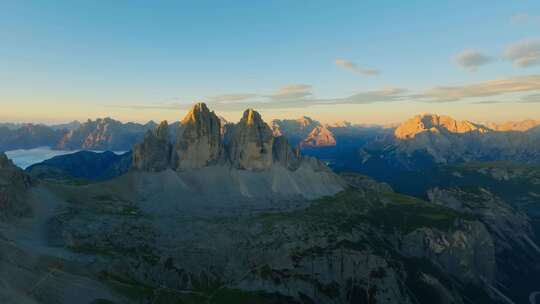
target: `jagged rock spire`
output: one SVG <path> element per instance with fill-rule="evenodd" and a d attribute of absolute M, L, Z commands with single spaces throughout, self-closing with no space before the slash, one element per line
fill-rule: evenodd
<path fill-rule="evenodd" d="M 273 161 L 280 164 L 285 167 L 289 169 L 294 170 L 298 168 L 300 164 L 301 160 L 300 156 L 297 150 L 293 150 L 289 144 L 285 136 L 279 136 L 274 138 L 272 150 L 273 156 Z"/>
<path fill-rule="evenodd" d="M 171 151 L 171 145 L 169 142 L 169 129 L 167 121 L 163 121 L 155 130 L 149 130 L 146 134 L 143 142 L 134 146 L 133 153 L 133 166 L 135 169 L 154 172 L 164 170 L 169 167 L 169 163 Z"/>
<path fill-rule="evenodd" d="M 243 117 L 234 129 L 230 145 L 229 154 L 232 165 L 238 168 L 252 170 L 260 170 L 268 168 L 272 165 L 273 161 L 272 149 L 273 143 L 273 134 L 271 129 L 262 119 L 259 113 L 252 109 L 248 109 L 243 113 Z"/>
<path fill-rule="evenodd" d="M 181 122 L 181 126 L 178 131 L 176 144 L 173 153 L 173 165 L 175 169 L 180 170 L 204 167 L 210 164 L 218 162 L 222 155 L 223 149 L 221 139 L 221 122 L 218 116 L 203 103 L 196 103 Z"/>
<path fill-rule="evenodd" d="M 300 165 L 303 159 L 298 152 L 292 149 L 284 136 L 274 137 L 271 129 L 263 120 L 260 114 L 252 109 L 246 110 L 238 124 L 227 124 L 226 132 L 224 132 L 221 119 L 203 103 L 197 103 L 188 113 L 182 121 L 177 133 L 176 142 L 173 149 L 169 139 L 169 125 L 165 120 L 156 129 L 147 133 L 143 142 L 134 146 L 133 153 L 133 168 L 137 170 L 152 171 L 160 171 L 170 168 L 180 171 L 221 164 L 222 165 L 228 164 L 238 169 L 251 170 L 266 170 L 275 164 L 283 166 L 291 170 L 296 170 Z"/>
<path fill-rule="evenodd" d="M 9 168 L 10 168 L 14 166 L 12 162 L 7 156 L 4 152 L 0 152 L 0 169 Z"/>

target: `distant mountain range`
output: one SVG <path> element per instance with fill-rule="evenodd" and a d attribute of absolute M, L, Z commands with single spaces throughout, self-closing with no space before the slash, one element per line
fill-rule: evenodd
<path fill-rule="evenodd" d="M 274 136 L 284 135 L 292 147 L 298 147 L 309 155 L 316 156 L 327 161 L 336 169 L 350 170 L 359 167 L 393 167 L 408 169 L 442 163 L 456 163 L 474 160 L 513 160 L 537 163 L 540 159 L 540 122 L 531 120 L 498 124 L 483 124 L 455 120 L 450 117 L 428 114 L 415 116 L 396 127 L 354 125 L 350 123 L 324 124 L 305 116 L 298 119 L 273 120 L 269 125 Z M 142 141 L 146 132 L 156 128 L 157 124 L 151 121 L 145 124 L 125 123 L 109 118 L 102 118 L 81 123 L 75 121 L 67 124 L 52 126 L 29 124 L 0 124 L 0 150 L 26 149 L 44 146 L 62 150 L 103 150 L 128 151 L 132 149 L 135 143 Z M 168 127 L 168 138 L 173 142 L 181 122 L 175 122 Z M 229 123 L 220 117 L 222 133 L 234 124 Z"/>

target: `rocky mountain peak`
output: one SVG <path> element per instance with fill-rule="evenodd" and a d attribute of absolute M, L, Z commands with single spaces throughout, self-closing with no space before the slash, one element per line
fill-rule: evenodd
<path fill-rule="evenodd" d="M 175 169 L 179 170 L 197 168 L 203 167 L 209 164 L 217 162 L 222 154 L 222 149 L 221 134 L 222 130 L 220 118 L 203 103 L 196 103 L 181 122 L 181 126 L 178 130 L 176 144 L 173 154 L 173 162 Z"/>
<path fill-rule="evenodd" d="M 184 125 L 197 122 L 198 121 L 202 121 L 204 120 L 212 114 L 205 103 L 199 102 L 201 103 L 196 103 L 186 115 L 181 122 L 182 125 Z"/>
<path fill-rule="evenodd" d="M 5 153 L 1 152 L 0 155 L 0 169 L 2 169 L 13 168 L 14 166 L 13 162 L 9 159 Z"/>
<path fill-rule="evenodd" d="M 314 123 L 314 120 L 309 117 L 305 116 L 303 116 L 298 119 L 297 118 L 297 122 L 301 125 L 300 126 L 304 128 L 310 126 Z"/>
<path fill-rule="evenodd" d="M 262 121 L 262 119 L 259 113 L 251 108 L 250 108 L 243 112 L 242 122 L 243 121 L 245 125 L 249 126 L 257 124 L 260 124 Z"/>
<path fill-rule="evenodd" d="M 231 139 L 230 148 L 230 160 L 235 167 L 251 170 L 254 169 L 264 169 L 269 168 L 272 164 L 272 157 L 273 133 L 269 126 L 263 120 L 259 113 L 251 109 L 247 109 L 244 113 L 242 118 L 235 128 Z"/>
<path fill-rule="evenodd" d="M 167 120 L 163 121 L 158 125 L 156 130 L 155 133 L 158 139 L 164 140 L 168 140 L 169 132 L 169 126 Z"/>
<path fill-rule="evenodd" d="M 169 133 L 167 121 L 163 121 L 156 129 L 147 131 L 145 136 L 143 142 L 135 145 L 133 149 L 132 167 L 138 170 L 142 170 L 146 171 L 155 172 L 164 170 L 169 167 L 171 151 L 171 145 L 169 142 Z"/>
<path fill-rule="evenodd" d="M 431 114 L 424 114 L 422 115 L 418 115 L 408 120 L 395 129 L 395 136 L 399 139 L 409 139 L 413 138 L 420 133 L 426 132 L 433 133 L 469 133 L 473 132 L 484 133 L 489 132 L 489 129 L 483 126 L 467 121 L 458 121 L 448 116 Z"/>
<path fill-rule="evenodd" d="M 303 146 L 336 146 L 336 140 L 333 134 L 329 129 L 324 126 L 318 126 L 311 131 L 307 137 L 301 144 Z"/>

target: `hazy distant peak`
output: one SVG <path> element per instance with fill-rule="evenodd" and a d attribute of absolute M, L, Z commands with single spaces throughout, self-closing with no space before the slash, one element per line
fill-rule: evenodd
<path fill-rule="evenodd" d="M 539 121 L 528 119 L 529 120 L 517 121 L 512 121 L 498 124 L 496 123 L 492 123 L 488 124 L 488 127 L 496 131 L 518 131 L 522 132 L 527 131 L 540 125 L 540 121 Z"/>
<path fill-rule="evenodd" d="M 315 122 L 312 118 L 305 116 L 299 117 L 296 121 L 303 127 L 311 126 Z"/>
<path fill-rule="evenodd" d="M 352 127 L 352 123 L 348 121 L 341 121 L 337 122 L 331 123 L 324 125 L 328 128 L 345 128 Z"/>
<path fill-rule="evenodd" d="M 432 114 L 424 114 L 420 115 L 417 115 L 401 124 L 395 131 L 395 136 L 400 139 L 414 138 L 417 134 L 425 132 L 438 133 L 446 132 L 447 133 L 465 133 L 474 132 L 485 133 L 490 131 L 490 129 L 484 126 L 467 121 L 458 121 L 449 116 Z"/>
<path fill-rule="evenodd" d="M 336 140 L 333 133 L 329 129 L 324 126 L 317 126 L 310 132 L 306 139 L 302 142 L 302 146 L 315 146 L 319 147 L 324 146 L 336 146 Z"/>

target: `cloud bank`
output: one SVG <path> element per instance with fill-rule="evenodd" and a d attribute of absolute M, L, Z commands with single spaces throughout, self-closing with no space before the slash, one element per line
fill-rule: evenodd
<path fill-rule="evenodd" d="M 527 93 L 531 94 L 514 101 L 526 103 L 540 102 L 540 75 L 528 75 L 492 80 L 457 86 L 438 86 L 422 91 L 412 93 L 405 88 L 389 87 L 376 90 L 365 91 L 343 97 L 319 98 L 312 95 L 312 86 L 308 84 L 293 84 L 285 85 L 269 95 L 243 93 L 214 96 L 205 100 L 213 109 L 224 111 L 241 111 L 247 108 L 266 109 L 280 109 L 299 108 L 324 105 L 363 104 L 390 102 L 426 102 L 431 103 L 464 101 L 473 104 L 492 104 L 506 102 L 495 97 L 516 93 Z M 166 104 L 140 105 L 110 105 L 107 107 L 116 107 L 134 109 L 155 109 L 178 110 L 190 107 L 193 101 L 188 102 L 174 102 Z M 485 100 L 474 100 L 483 97 L 491 97 Z"/>

